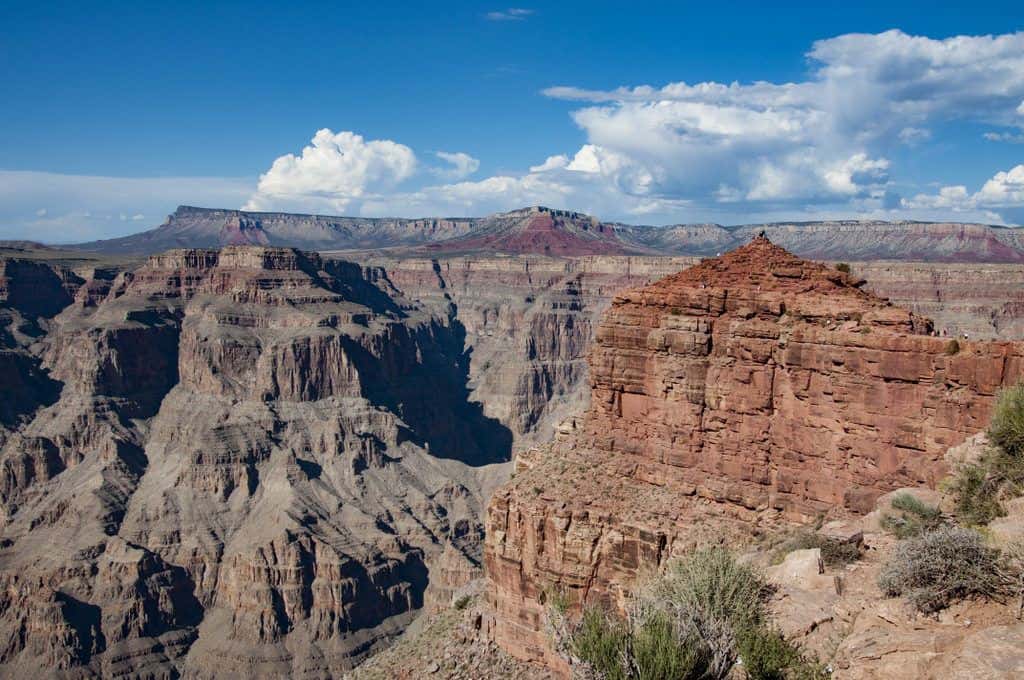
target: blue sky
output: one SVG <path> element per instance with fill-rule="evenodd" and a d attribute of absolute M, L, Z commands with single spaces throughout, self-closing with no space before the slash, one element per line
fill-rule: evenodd
<path fill-rule="evenodd" d="M 1020 3 L 978 3 L 969 9 L 925 3 L 594 3 L 531 3 L 512 7 L 491 3 L 88 3 L 4 2 L 0 18 L 0 237 L 68 241 L 128 233 L 157 224 L 178 204 L 369 215 L 479 214 L 541 202 L 635 223 L 720 222 L 851 217 L 974 220 L 1014 224 L 1024 221 L 1024 38 L 1024 11 Z"/>

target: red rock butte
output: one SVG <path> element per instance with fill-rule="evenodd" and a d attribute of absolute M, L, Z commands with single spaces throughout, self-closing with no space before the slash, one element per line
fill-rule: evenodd
<path fill-rule="evenodd" d="M 866 514 L 880 495 L 903 486 L 934 485 L 947 474 L 944 452 L 985 427 L 997 390 L 1018 381 L 1024 372 L 1024 343 L 956 341 L 935 333 L 930 322 L 861 289 L 862 282 L 834 268 L 800 259 L 761 236 L 745 246 L 644 287 L 617 295 L 598 328 L 590 358 L 591 407 L 548 447 L 522 455 L 515 479 L 494 494 L 488 510 L 485 553 L 489 598 L 497 611 L 492 633 L 501 645 L 520 658 L 553 660 L 542 629 L 545 594 L 561 590 L 573 603 L 614 598 L 630 587 L 638 573 L 695 544 L 753 530 L 767 522 L 811 520 L 819 515 Z"/>
<path fill-rule="evenodd" d="M 554 256 L 573 256 L 623 254 L 645 252 L 643 248 L 620 240 L 613 226 L 583 214 L 540 207 L 535 207 L 494 216 L 477 231 L 466 236 L 445 242 L 428 244 L 425 249 L 431 252 L 451 251 L 456 252 L 489 251 L 516 254 L 536 253 Z"/>

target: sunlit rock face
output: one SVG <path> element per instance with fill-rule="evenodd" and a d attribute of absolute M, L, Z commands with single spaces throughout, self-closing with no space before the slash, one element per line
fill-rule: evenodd
<path fill-rule="evenodd" d="M 489 598 L 497 613 L 492 635 L 511 653 L 556 664 L 543 633 L 543 602 L 553 592 L 565 592 L 572 602 L 619 598 L 642 572 L 697 544 L 761 530 L 766 522 L 809 521 L 824 513 L 866 513 L 882 493 L 901 487 L 935 484 L 946 472 L 944 452 L 985 427 L 997 390 L 1024 376 L 1024 342 L 966 341 L 936 335 L 932 322 L 862 290 L 864 282 L 826 265 L 804 261 L 759 236 L 746 246 L 640 288 L 617 294 L 596 330 L 589 359 L 590 409 L 567 424 L 555 442 L 520 458 L 517 477 L 496 492 L 488 508 L 485 555 Z"/>

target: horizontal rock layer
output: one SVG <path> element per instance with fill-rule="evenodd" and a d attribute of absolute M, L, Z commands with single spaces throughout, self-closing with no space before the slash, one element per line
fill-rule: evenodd
<path fill-rule="evenodd" d="M 468 400 L 466 332 L 448 309 L 427 310 L 396 292 L 384 272 L 289 249 L 230 247 L 217 251 L 179 250 L 152 257 L 139 268 L 67 292 L 67 309 L 53 317 L 32 317 L 42 336 L 31 348 L 16 342 L 0 353 L 28 407 L 0 399 L 0 640 L 0 673 L 15 675 L 44 669 L 82 677 L 220 677 L 241 674 L 322 678 L 337 675 L 400 633 L 423 606 L 431 570 L 437 570 L 438 590 L 458 588 L 460 559 L 471 574 L 480 560 L 482 500 L 507 467 L 512 435 Z M 39 311 L 36 298 L 10 292 L 2 307 L 20 323 Z M 46 268 L 26 274 L 49 282 Z M 18 292 L 20 271 L 4 290 Z"/>
<path fill-rule="evenodd" d="M 936 336 L 931 322 L 862 290 L 862 281 L 829 267 L 800 260 L 760 237 L 749 245 L 644 287 L 618 294 L 598 327 L 590 357 L 591 409 L 565 426 L 556 443 L 522 457 L 516 479 L 497 491 L 488 508 L 485 555 L 490 600 L 497 610 L 493 633 L 499 643 L 518 657 L 552 661 L 542 623 L 544 600 L 560 590 L 575 604 L 595 599 L 617 600 L 641 573 L 690 545 L 761 531 L 765 523 L 811 520 L 825 513 L 867 513 L 879 495 L 902 486 L 933 485 L 945 474 L 944 452 L 984 427 L 998 389 L 1024 376 L 1024 343 L 964 341 Z"/>

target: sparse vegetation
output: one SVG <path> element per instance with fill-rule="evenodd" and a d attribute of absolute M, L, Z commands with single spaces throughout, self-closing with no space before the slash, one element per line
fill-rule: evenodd
<path fill-rule="evenodd" d="M 958 469 L 949 484 L 949 488 L 955 500 L 957 516 L 963 522 L 970 525 L 981 525 L 1005 514 L 1001 501 L 1021 495 L 1024 490 L 1024 382 L 1000 392 L 987 432 L 991 445 L 976 462 L 965 464 Z"/>
<path fill-rule="evenodd" d="M 456 600 L 453 605 L 456 610 L 460 611 L 465 609 L 471 601 L 472 599 L 470 595 L 463 595 Z"/>
<path fill-rule="evenodd" d="M 907 493 L 895 495 L 891 503 L 894 513 L 887 513 L 882 516 L 880 523 L 882 528 L 901 539 L 915 537 L 939 527 L 944 523 L 941 511 L 936 507 L 927 504 Z"/>
<path fill-rule="evenodd" d="M 878 579 L 879 588 L 888 596 L 903 596 L 918 610 L 925 613 L 935 612 L 958 600 L 974 596 L 999 598 L 1006 594 L 1009 584 L 998 550 L 988 547 L 980 533 L 972 529 L 953 526 L 944 526 L 916 537 L 897 542 L 887 563 L 883 566 Z"/>
<path fill-rule="evenodd" d="M 1024 382 L 1002 391 L 998 396 L 988 430 L 988 436 L 992 444 L 1018 460 L 1024 457 Z"/>
<path fill-rule="evenodd" d="M 769 625 L 764 605 L 770 589 L 755 570 L 736 561 L 732 555 L 722 548 L 709 548 L 671 564 L 665 574 L 652 580 L 637 592 L 624 618 L 598 608 L 586 609 L 577 626 L 555 626 L 563 635 L 558 641 L 561 650 L 582 663 L 590 674 L 610 680 L 669 680 L 729 677 L 740 658 L 748 679 L 823 678 L 821 667 Z"/>
<path fill-rule="evenodd" d="M 776 628 L 762 627 L 743 637 L 740 642 L 740 656 L 743 660 L 747 677 L 751 680 L 822 680 L 830 676 L 820 664 L 808 660 L 798 648 L 786 639 Z"/>
<path fill-rule="evenodd" d="M 805 529 L 798 532 L 780 545 L 773 554 L 773 563 L 781 563 L 790 552 L 803 549 L 820 549 L 823 562 L 828 566 L 843 566 L 860 559 L 861 555 L 859 547 L 856 543 L 844 542 L 832 537 L 825 536 L 815 531 Z"/>
<path fill-rule="evenodd" d="M 848 274 L 851 272 L 850 265 L 844 262 L 839 262 L 841 263 L 836 264 L 836 269 L 841 272 Z"/>
<path fill-rule="evenodd" d="M 951 356 L 957 355 L 960 351 L 960 347 L 959 342 L 955 339 L 951 339 L 947 344 L 945 350 L 945 354 Z"/>

